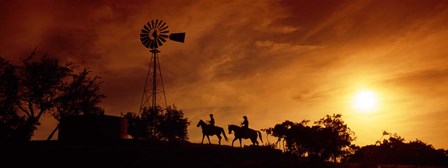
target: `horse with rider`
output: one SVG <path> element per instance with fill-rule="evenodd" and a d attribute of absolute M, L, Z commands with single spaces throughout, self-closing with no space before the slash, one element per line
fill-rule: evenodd
<path fill-rule="evenodd" d="M 221 143 L 221 139 L 222 139 L 221 135 L 222 133 L 224 137 L 227 142 L 228 139 L 223 128 L 221 127 L 215 126 L 215 121 L 213 117 L 213 114 L 210 114 L 210 119 L 208 122 L 208 124 L 202 120 L 199 121 L 197 125 L 197 127 L 201 127 L 203 136 L 202 138 L 201 145 L 203 142 L 205 137 L 207 137 L 210 145 L 211 143 L 209 136 L 214 136 L 215 134 L 218 138 L 218 142 L 219 146 Z"/>
<path fill-rule="evenodd" d="M 240 147 L 242 147 L 242 139 L 250 139 L 253 145 L 259 145 L 259 143 L 257 140 L 258 136 L 260 138 L 261 142 L 263 142 L 261 132 L 257 130 L 250 129 L 249 126 L 249 122 L 247 116 L 243 116 L 243 121 L 241 124 L 241 126 L 233 125 L 228 125 L 229 134 L 232 134 L 233 131 L 235 136 L 234 140 L 232 142 L 232 147 L 234 143 L 237 139 L 238 139 L 240 143 Z"/>

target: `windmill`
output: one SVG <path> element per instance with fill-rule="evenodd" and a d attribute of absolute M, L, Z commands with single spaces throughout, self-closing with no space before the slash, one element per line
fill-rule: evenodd
<path fill-rule="evenodd" d="M 165 109 L 167 105 L 160 64 L 158 56 L 159 51 L 158 47 L 162 46 L 168 39 L 174 41 L 183 43 L 185 38 L 185 33 L 169 33 L 168 26 L 162 20 L 156 19 L 146 23 L 141 30 L 140 37 L 141 42 L 145 47 L 150 49 L 151 57 L 145 82 L 144 88 L 139 111 L 141 115 L 144 109 L 150 109 L 154 110 L 157 109 L 157 101 L 164 101 Z"/>

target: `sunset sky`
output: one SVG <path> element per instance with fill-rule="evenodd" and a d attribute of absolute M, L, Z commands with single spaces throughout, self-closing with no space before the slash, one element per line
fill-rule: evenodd
<path fill-rule="evenodd" d="M 408 140 L 419 139 L 438 148 L 448 148 L 448 1 L 422 0 L 355 0 L 351 1 L 335 0 L 239 0 L 219 1 L 209 0 L 187 1 L 179 0 L 131 1 L 35 0 L 27 1 L 1 0 L 0 5 L 0 56 L 17 63 L 19 57 L 25 57 L 38 45 L 38 53 L 50 55 L 91 69 L 95 75 L 101 76 L 102 88 L 107 97 L 102 104 L 107 114 L 114 115 L 129 111 L 138 112 L 150 54 L 138 38 L 143 24 L 153 19 L 162 19 L 168 24 L 170 32 L 187 32 L 185 43 L 168 42 L 159 49 L 168 104 L 174 104 L 184 111 L 186 117 L 190 119 L 189 136 L 191 142 L 200 142 L 201 131 L 195 126 L 199 119 L 209 120 L 208 114 L 213 113 L 218 127 L 241 123 L 244 115 L 248 116 L 251 128 L 258 129 L 271 127 L 286 120 L 298 122 L 305 119 L 315 121 L 327 114 L 340 113 L 344 120 L 357 136 L 356 145 L 373 144 L 380 139 L 383 130 L 396 133 Z M 42 125 L 35 134 L 34 139 L 45 139 L 56 124 L 47 113 L 41 121 Z M 361 93 L 374 98 L 373 107 L 363 110 L 358 107 L 356 97 Z M 212 140 L 215 144 L 218 140 L 213 136 Z"/>

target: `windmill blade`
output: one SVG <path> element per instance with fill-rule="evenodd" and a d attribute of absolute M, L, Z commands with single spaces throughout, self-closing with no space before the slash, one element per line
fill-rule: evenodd
<path fill-rule="evenodd" d="M 162 40 L 162 42 L 166 42 L 166 39 L 161 37 L 160 40 Z"/>
<path fill-rule="evenodd" d="M 160 28 L 161 23 L 162 25 L 163 20 L 160 20 L 158 24 L 157 23 L 157 28 Z"/>
<path fill-rule="evenodd" d="M 154 40 L 152 40 L 153 48 L 154 49 L 158 48 L 158 45 L 156 41 Z"/>
<path fill-rule="evenodd" d="M 157 48 L 155 45 L 154 41 L 151 40 L 150 43 L 150 48 L 152 49 Z"/>
<path fill-rule="evenodd" d="M 152 27 L 150 23 L 151 22 L 147 22 L 147 25 L 149 29 L 148 32 L 151 28 L 152 30 Z"/>
<path fill-rule="evenodd" d="M 165 34 L 170 32 L 167 30 L 166 31 L 162 31 L 159 33 Z"/>
<path fill-rule="evenodd" d="M 153 41 L 155 48 L 158 48 L 159 46 L 157 42 L 158 41 Z"/>
<path fill-rule="evenodd" d="M 148 34 L 149 32 L 149 30 L 142 29 L 141 32 L 141 34 Z"/>
<path fill-rule="evenodd" d="M 149 41 L 149 39 L 142 39 L 141 37 L 140 41 L 142 42 L 143 45 L 144 43 Z"/>
<path fill-rule="evenodd" d="M 157 38 L 157 42 L 159 46 L 162 46 L 163 44 L 161 40 L 162 39 Z"/>
<path fill-rule="evenodd" d="M 154 26 L 156 28 L 157 28 L 159 23 L 159 20 L 157 18 Z"/>
<path fill-rule="evenodd" d="M 148 48 L 149 48 L 149 44 L 150 44 L 149 40 L 145 40 L 147 41 L 143 41 L 144 46 Z"/>
<path fill-rule="evenodd" d="M 163 23 L 160 27 L 164 27 L 166 24 L 164 21 Z M 160 29 L 162 30 L 164 28 Z"/>
<path fill-rule="evenodd" d="M 149 39 L 142 39 L 141 42 L 146 46 L 147 43 L 149 43 Z"/>
<path fill-rule="evenodd" d="M 185 38 L 185 34 L 187 33 L 173 33 L 169 35 L 169 39 L 177 42 L 181 42 L 184 43 Z"/>
<path fill-rule="evenodd" d="M 148 41 L 147 45 L 144 45 L 146 46 L 144 47 L 151 48 L 151 41 Z"/>
<path fill-rule="evenodd" d="M 142 41 L 145 40 L 151 40 L 147 37 L 140 37 L 141 42 Z"/>
<path fill-rule="evenodd" d="M 145 30 L 149 32 L 150 28 L 146 25 L 144 25 L 144 29 L 142 29 L 142 31 Z"/>
<path fill-rule="evenodd" d="M 156 27 L 154 25 L 154 20 L 151 20 L 151 24 L 152 28 Z"/>
<path fill-rule="evenodd" d="M 161 34 L 160 37 L 166 39 L 164 38 L 168 38 L 168 35 L 164 34 Z"/>
<path fill-rule="evenodd" d="M 164 30 L 168 29 L 168 26 L 161 28 L 160 31 L 164 31 Z"/>
<path fill-rule="evenodd" d="M 143 42 L 146 41 L 148 41 L 151 39 L 145 37 L 143 37 L 139 39 Z"/>
<path fill-rule="evenodd" d="M 140 38 L 149 38 L 148 34 L 142 33 L 140 34 Z"/>

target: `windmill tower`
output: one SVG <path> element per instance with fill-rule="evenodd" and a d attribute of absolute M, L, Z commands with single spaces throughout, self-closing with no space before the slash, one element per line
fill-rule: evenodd
<path fill-rule="evenodd" d="M 157 114 L 157 106 L 164 105 L 166 109 L 167 104 L 163 82 L 162 74 L 159 60 L 158 56 L 160 52 L 158 49 L 167 39 L 183 43 L 185 38 L 185 33 L 169 33 L 168 27 L 164 21 L 156 19 L 146 23 L 141 30 L 140 37 L 141 42 L 145 47 L 150 49 L 151 56 L 147 74 L 140 106 L 139 113 L 142 114 L 144 110 L 148 110 L 149 109 L 154 110 Z M 163 105 L 159 103 L 164 102 Z"/>

